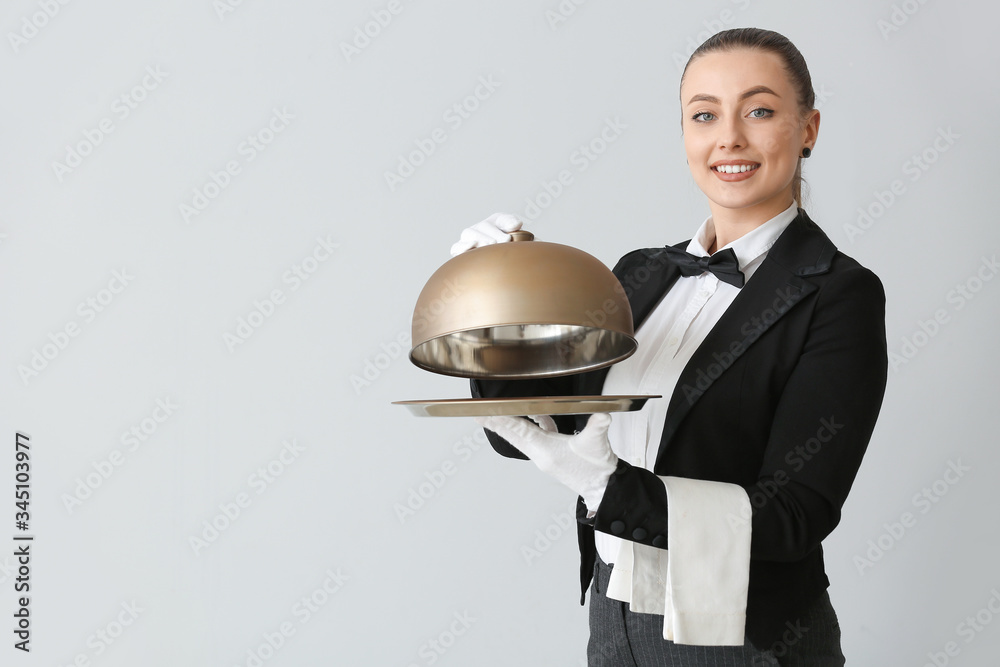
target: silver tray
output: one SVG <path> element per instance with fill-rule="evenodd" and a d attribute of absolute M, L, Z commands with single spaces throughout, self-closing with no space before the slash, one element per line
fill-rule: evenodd
<path fill-rule="evenodd" d="M 662 395 L 615 395 L 605 396 L 592 396 L 479 398 L 426 400 L 394 401 L 393 405 L 405 405 L 414 415 L 432 417 L 517 416 L 566 414 L 588 414 L 602 412 L 620 412 L 640 410 L 649 398 L 662 398 Z"/>

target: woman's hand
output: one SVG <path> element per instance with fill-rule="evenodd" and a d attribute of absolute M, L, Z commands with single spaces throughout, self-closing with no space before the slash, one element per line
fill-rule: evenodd
<path fill-rule="evenodd" d="M 451 246 L 451 255 L 456 256 L 473 248 L 500 242 L 506 242 L 511 240 L 509 233 L 521 229 L 522 223 L 516 216 L 506 213 L 495 213 L 486 219 L 464 230 L 461 234 L 460 240 Z"/>
<path fill-rule="evenodd" d="M 612 450 L 607 435 L 612 417 L 606 413 L 596 413 L 590 417 L 584 429 L 574 436 L 556 432 L 554 421 L 549 416 L 532 417 L 541 427 L 521 418 L 501 416 L 475 418 L 480 425 L 500 435 L 534 462 L 538 468 L 554 477 L 583 498 L 588 510 L 595 511 L 601 500 L 610 477 L 617 467 L 618 459 Z"/>

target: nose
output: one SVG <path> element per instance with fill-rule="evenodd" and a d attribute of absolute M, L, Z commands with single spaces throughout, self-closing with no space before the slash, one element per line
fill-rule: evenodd
<path fill-rule="evenodd" d="M 717 141 L 717 147 L 721 149 L 735 150 L 744 148 L 746 145 L 746 137 L 744 133 L 744 129 L 740 119 L 729 115 L 728 119 L 724 120 L 715 126 L 718 130 Z"/>

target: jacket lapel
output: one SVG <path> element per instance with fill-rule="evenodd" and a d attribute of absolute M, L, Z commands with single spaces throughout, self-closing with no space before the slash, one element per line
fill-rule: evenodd
<path fill-rule="evenodd" d="M 659 467 L 665 451 L 679 425 L 697 401 L 760 336 L 791 310 L 804 297 L 817 288 L 803 277 L 827 272 L 836 248 L 827 236 L 800 208 L 798 216 L 791 222 L 771 248 L 761 265 L 692 356 L 679 378 L 671 397 L 661 438 L 655 467 Z"/>
<path fill-rule="evenodd" d="M 632 315 L 633 331 L 637 330 L 659 302 L 662 296 L 673 286 L 680 274 L 678 269 L 658 248 L 642 249 L 645 262 L 631 269 L 625 271 L 620 275 L 616 274 L 626 291 Z M 600 395 L 607 375 L 611 367 L 609 366 L 579 375 L 578 394 L 583 395 Z M 676 247 L 686 248 L 687 241 Z M 584 423 L 590 415 L 583 415 Z"/>

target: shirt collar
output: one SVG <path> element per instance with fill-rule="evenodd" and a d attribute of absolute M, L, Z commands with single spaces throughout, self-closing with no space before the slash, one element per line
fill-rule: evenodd
<path fill-rule="evenodd" d="M 767 252 L 787 226 L 798 215 L 798 206 L 794 201 L 788 208 L 759 226 L 723 247 L 718 249 L 732 248 L 737 256 L 740 270 Z M 711 215 L 704 220 L 685 250 L 698 257 L 709 256 L 706 247 L 710 246 L 715 237 L 715 233 L 713 221 Z"/>

